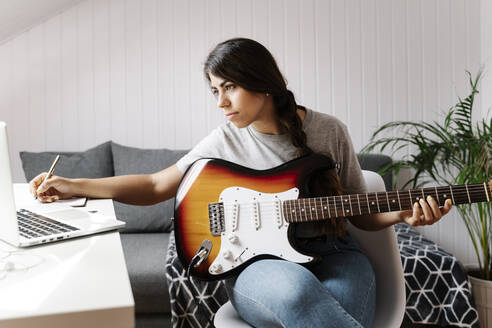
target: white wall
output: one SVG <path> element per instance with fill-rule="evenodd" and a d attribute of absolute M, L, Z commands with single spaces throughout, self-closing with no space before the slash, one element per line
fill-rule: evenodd
<path fill-rule="evenodd" d="M 481 62 L 485 70 L 485 74 L 482 80 L 482 92 L 480 93 L 481 99 L 482 117 L 491 117 L 492 113 L 492 40 L 492 1 L 483 0 L 480 1 L 481 25 L 481 40 L 480 44 L 481 50 Z"/>
<path fill-rule="evenodd" d="M 263 43 L 272 51 L 300 103 L 338 117 L 348 125 L 356 149 L 360 149 L 377 126 L 389 121 L 405 119 L 431 121 L 467 93 L 466 70 L 476 73 L 480 67 L 485 30 L 480 6 L 489 8 L 478 0 L 330 0 L 271 0 L 267 1 L 237 0 L 86 0 L 68 10 L 5 43 L 0 46 L 0 119 L 8 122 L 15 182 L 24 180 L 18 155 L 19 150 L 83 150 L 110 139 L 123 144 L 141 147 L 190 148 L 223 120 L 202 76 L 201 66 L 209 50 L 218 42 L 233 36 L 253 37 Z M 442 222 L 421 231 L 467 263 L 474 261 L 470 245 L 465 236 L 463 225 L 457 215 L 450 215 Z"/>

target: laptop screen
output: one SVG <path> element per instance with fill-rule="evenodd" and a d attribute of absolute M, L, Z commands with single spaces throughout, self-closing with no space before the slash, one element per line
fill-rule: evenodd
<path fill-rule="evenodd" d="M 9 154 L 7 136 L 6 123 L 0 121 L 0 239 L 14 245 L 19 245 L 19 238 L 14 197 Z"/>

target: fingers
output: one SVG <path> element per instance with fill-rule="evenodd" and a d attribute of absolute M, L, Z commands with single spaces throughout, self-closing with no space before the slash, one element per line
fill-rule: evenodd
<path fill-rule="evenodd" d="M 432 197 L 431 196 L 427 196 L 427 203 L 429 206 L 435 221 L 439 220 L 443 215 L 436 200 Z"/>
<path fill-rule="evenodd" d="M 45 177 L 47 174 L 45 171 L 34 178 L 29 182 L 29 187 L 31 194 L 35 197 L 37 196 L 37 192 L 36 192 L 39 186 L 43 181 Z"/>
<path fill-rule="evenodd" d="M 444 206 L 441 210 L 441 212 L 443 216 L 447 214 L 451 209 L 452 207 L 452 203 L 451 199 L 447 199 Z"/>
<path fill-rule="evenodd" d="M 422 215 L 420 207 L 418 203 L 416 201 L 413 206 L 412 213 L 411 217 L 406 218 L 405 221 L 408 224 L 412 226 L 416 226 L 420 225 L 420 220 Z"/>
<path fill-rule="evenodd" d="M 421 208 L 423 213 L 423 217 L 420 219 L 421 225 L 428 225 L 433 223 L 439 219 L 441 215 L 440 214 L 439 208 L 438 207 L 439 214 L 440 215 L 436 218 L 433 211 L 429 205 L 424 199 L 420 199 L 419 202 Z"/>
<path fill-rule="evenodd" d="M 59 182 L 60 178 L 56 176 L 52 176 L 47 180 L 41 183 L 34 192 L 39 201 L 44 203 L 49 202 L 53 202 L 59 200 L 63 195 L 59 192 L 58 187 Z"/>
<path fill-rule="evenodd" d="M 54 202 L 60 199 L 61 198 L 57 195 L 49 196 L 45 196 L 41 195 L 37 198 L 43 203 L 49 203 Z"/>
<path fill-rule="evenodd" d="M 56 185 L 57 176 L 51 176 L 49 179 L 41 183 L 38 187 L 37 191 L 38 197 L 39 195 L 40 194 L 45 193 L 54 185 Z"/>
<path fill-rule="evenodd" d="M 429 225 L 433 224 L 438 221 L 452 209 L 452 203 L 450 199 L 446 200 L 444 205 L 441 209 L 438 203 L 431 196 L 427 196 L 427 201 L 421 198 L 419 202 L 414 203 L 412 216 L 406 220 L 408 224 L 414 226 L 425 225 Z"/>

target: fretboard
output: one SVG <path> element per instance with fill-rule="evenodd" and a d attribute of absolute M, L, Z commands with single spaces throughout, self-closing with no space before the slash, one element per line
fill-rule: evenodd
<path fill-rule="evenodd" d="M 450 199 L 453 204 L 462 204 L 492 201 L 492 182 L 487 183 L 477 184 L 431 187 L 402 191 L 381 192 L 362 194 L 357 194 L 311 198 L 304 198 L 284 201 L 283 205 L 284 217 L 288 223 L 316 221 L 335 218 L 398 211 L 411 209 L 414 203 L 422 199 L 426 199 L 429 195 L 436 200 L 440 206 L 444 206 L 446 199 Z"/>

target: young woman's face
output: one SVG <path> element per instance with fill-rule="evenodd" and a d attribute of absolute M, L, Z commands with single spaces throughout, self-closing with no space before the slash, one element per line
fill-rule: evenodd
<path fill-rule="evenodd" d="M 271 116 L 269 112 L 269 98 L 266 94 L 251 92 L 230 81 L 228 81 L 209 73 L 211 90 L 217 100 L 217 106 L 222 109 L 225 116 L 229 120 L 238 128 L 243 128 L 255 122 L 263 121 Z"/>

